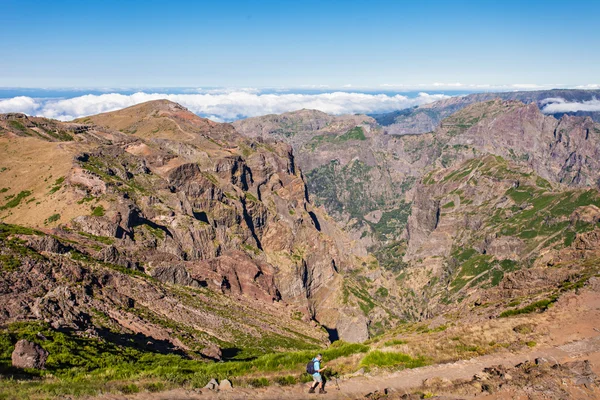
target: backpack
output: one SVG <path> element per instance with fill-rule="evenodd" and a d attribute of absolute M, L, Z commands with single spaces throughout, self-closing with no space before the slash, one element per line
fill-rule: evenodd
<path fill-rule="evenodd" d="M 307 364 L 306 368 L 306 372 L 311 375 L 312 375 L 316 372 L 314 366 L 314 360 L 312 360 Z"/>

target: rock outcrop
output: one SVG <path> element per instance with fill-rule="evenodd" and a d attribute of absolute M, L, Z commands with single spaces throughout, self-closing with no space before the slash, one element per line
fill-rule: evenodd
<path fill-rule="evenodd" d="M 25 369 L 25 368 L 36 369 L 44 369 L 49 353 L 36 343 L 23 339 L 18 341 L 12 354 L 12 366 L 16 368 Z"/>

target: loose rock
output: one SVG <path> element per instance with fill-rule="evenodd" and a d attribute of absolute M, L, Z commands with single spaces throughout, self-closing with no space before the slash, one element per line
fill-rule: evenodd
<path fill-rule="evenodd" d="M 12 354 L 12 366 L 18 368 L 25 368 L 44 369 L 47 358 L 49 353 L 37 344 L 23 339 L 18 341 Z"/>

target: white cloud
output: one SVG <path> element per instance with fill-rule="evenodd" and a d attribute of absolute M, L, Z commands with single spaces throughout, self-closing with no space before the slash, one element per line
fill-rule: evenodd
<path fill-rule="evenodd" d="M 588 85 L 583 85 L 575 86 L 575 88 L 580 89 L 600 89 L 600 84 L 586 84 Z"/>
<path fill-rule="evenodd" d="M 25 113 L 30 115 L 36 112 L 40 105 L 37 101 L 30 97 L 23 96 L 20 96 L 7 99 L 0 99 L 0 113 L 16 112 L 20 112 Z"/>
<path fill-rule="evenodd" d="M 546 98 L 541 103 L 546 105 L 542 108 L 542 112 L 549 114 L 559 113 L 564 112 L 569 112 L 586 111 L 591 112 L 595 111 L 600 112 L 600 100 L 595 98 L 591 100 L 587 101 L 579 102 L 568 102 L 561 98 Z"/>
<path fill-rule="evenodd" d="M 178 94 L 138 93 L 127 95 L 112 93 L 97 95 L 87 95 L 60 100 L 36 99 L 22 96 L 0 101 L 0 112 L 16 111 L 34 115 L 63 120 L 69 120 L 80 117 L 116 110 L 151 100 L 166 99 L 182 104 L 196 114 L 222 121 L 230 121 L 240 118 L 298 110 L 303 108 L 320 110 L 327 113 L 336 114 L 363 113 L 383 113 L 411 107 L 432 102 L 449 97 L 442 94 L 419 93 L 416 97 L 396 95 L 335 92 L 315 94 L 279 93 L 261 94 L 252 89 L 191 94 Z"/>
<path fill-rule="evenodd" d="M 567 85 L 550 83 L 544 84 L 523 83 L 507 84 L 481 84 L 453 82 L 444 83 L 442 82 L 436 82 L 432 83 L 406 84 L 394 84 L 386 83 L 379 86 L 382 87 L 403 90 L 454 90 L 477 91 L 488 91 L 492 90 L 497 91 L 536 90 L 551 89 L 564 87 Z"/>

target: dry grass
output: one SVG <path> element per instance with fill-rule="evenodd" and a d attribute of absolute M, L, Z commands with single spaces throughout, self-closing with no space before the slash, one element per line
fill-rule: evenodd
<path fill-rule="evenodd" d="M 77 198 L 71 191 L 65 190 L 64 183 L 56 185 L 57 181 L 67 176 L 72 165 L 73 156 L 82 145 L 74 142 L 64 143 L 48 142 L 33 138 L 20 137 L 18 138 L 0 138 L 0 169 L 7 167 L 0 175 L 0 188 L 11 188 L 0 196 L 0 206 L 6 203 L 5 196 L 15 196 L 24 191 L 30 191 L 31 195 L 21 201 L 19 205 L 0 212 L 0 219 L 7 223 L 11 223 L 34 227 L 51 227 L 69 220 L 78 215 L 89 214 L 89 205 L 83 204 L 77 204 Z M 58 220 L 44 224 L 48 218 L 57 214 L 62 217 Z"/>
<path fill-rule="evenodd" d="M 433 364 L 450 362 L 502 351 L 516 351 L 527 347 L 527 342 L 539 341 L 540 333 L 535 330 L 535 323 L 522 319 L 516 320 L 496 320 L 470 325 L 464 322 L 460 324 L 437 330 L 428 330 L 421 324 L 409 324 L 402 326 L 391 336 L 387 335 L 378 339 L 374 346 L 384 351 L 391 351 L 404 353 L 412 357 L 426 357 L 428 363 Z M 526 321 L 528 329 L 513 329 L 519 325 L 523 325 Z"/>

